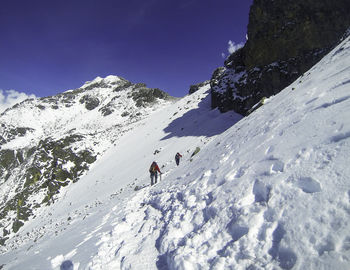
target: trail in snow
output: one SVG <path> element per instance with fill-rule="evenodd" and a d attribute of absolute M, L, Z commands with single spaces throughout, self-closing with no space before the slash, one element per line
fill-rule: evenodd
<path fill-rule="evenodd" d="M 348 72 L 337 72 L 350 63 L 349 41 L 341 44 L 343 58 L 334 63 L 334 57 L 337 53 L 332 53 L 306 75 L 277 96 L 270 99 L 267 105 L 237 124 L 227 132 L 210 143 L 207 148 L 199 153 L 197 159 L 191 164 L 178 169 L 168 176 L 168 182 L 160 184 L 154 188 L 141 190 L 127 202 L 124 213 L 89 265 L 93 269 L 226 269 L 230 267 L 237 269 L 321 269 L 346 269 L 350 263 L 349 235 L 350 187 L 348 180 L 350 173 L 348 166 L 350 136 L 348 131 L 350 111 L 350 100 L 347 93 Z"/>
<path fill-rule="evenodd" d="M 47 270 L 51 266 L 54 270 L 65 260 L 71 260 L 72 253 L 80 265 L 86 265 L 89 261 L 90 256 L 85 255 L 96 253 L 97 246 L 90 244 L 97 241 L 117 221 L 113 220 L 123 208 L 123 201 L 134 195 L 136 187 L 142 187 L 146 190 L 150 183 L 148 169 L 152 161 L 156 160 L 165 174 L 162 182 L 168 181 L 168 176 L 176 169 L 174 158 L 176 152 L 181 152 L 184 157 L 183 161 L 189 157 L 197 146 L 203 148 L 214 137 L 206 137 L 202 121 L 210 125 L 208 129 L 212 135 L 215 128 L 219 132 L 228 128 L 242 117 L 232 112 L 221 114 L 216 110 L 210 110 L 210 99 L 207 86 L 199 91 L 162 110 L 154 113 L 150 121 L 140 121 L 134 129 L 129 131 L 116 142 L 116 146 L 112 148 L 92 166 L 90 171 L 76 183 L 62 190 L 62 199 L 45 209 L 41 209 L 36 218 L 25 224 L 18 237 L 12 241 L 8 241 L 8 246 L 15 250 L 5 256 L 5 261 L 17 267 L 31 267 L 35 268 L 39 265 Z M 200 121 L 184 126 L 180 124 L 176 126 L 179 131 L 186 129 L 202 129 L 203 136 L 196 137 L 192 136 L 172 136 L 167 139 L 163 138 L 168 134 L 163 131 L 175 120 L 192 109 L 198 109 L 197 117 Z M 19 258 L 17 249 L 20 245 L 26 249 L 26 258 Z M 55 239 L 55 250 L 42 248 L 44 246 L 50 246 L 51 239 Z M 175 126 L 171 127 L 175 130 Z"/>

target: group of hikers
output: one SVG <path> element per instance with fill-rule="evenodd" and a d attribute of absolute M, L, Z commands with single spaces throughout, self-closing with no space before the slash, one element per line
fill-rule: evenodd
<path fill-rule="evenodd" d="M 158 163 L 157 165 L 156 161 L 153 161 L 151 165 L 149 170 L 150 174 L 151 182 L 151 186 L 157 183 L 158 173 L 159 172 L 160 176 L 162 173 L 159 168 Z M 181 154 L 177 152 L 175 156 L 175 161 L 177 166 L 179 166 L 180 160 L 180 159 L 182 156 Z"/>

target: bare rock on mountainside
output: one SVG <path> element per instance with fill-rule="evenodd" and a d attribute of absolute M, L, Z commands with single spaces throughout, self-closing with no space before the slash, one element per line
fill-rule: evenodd
<path fill-rule="evenodd" d="M 346 0 L 331 1 L 327 0 L 298 0 L 292 1 L 274 0 L 255 0 L 250 10 L 248 29 L 248 39 L 244 47 L 230 55 L 225 62 L 225 67 L 221 67 L 214 72 L 211 79 L 212 107 L 217 107 L 223 112 L 233 110 L 245 116 L 251 107 L 264 97 L 268 97 L 279 92 L 307 71 L 335 46 L 350 26 L 350 2 Z"/>
<path fill-rule="evenodd" d="M 210 80 L 208 80 L 204 81 L 204 82 L 192 85 L 190 85 L 189 94 L 192 94 L 199 90 L 200 88 L 204 86 L 209 84 L 210 82 Z"/>

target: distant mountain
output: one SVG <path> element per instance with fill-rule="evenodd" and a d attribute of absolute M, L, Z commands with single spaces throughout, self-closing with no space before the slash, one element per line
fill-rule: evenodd
<path fill-rule="evenodd" d="M 274 0 L 255 0 L 250 10 L 247 35 L 248 39 L 244 47 L 231 54 L 226 60 L 223 67 L 218 68 L 211 77 L 212 108 L 218 107 L 222 112 L 233 110 L 243 115 L 248 114 L 250 109 L 262 99 L 276 94 L 293 82 L 307 71 L 340 42 L 341 37 L 350 26 L 350 1 L 346 0 L 331 1 L 327 0 L 296 0 L 292 1 Z"/>
<path fill-rule="evenodd" d="M 135 127 L 139 121 L 148 117 L 156 110 L 175 100 L 162 90 L 147 88 L 145 84 L 140 83 L 134 84 L 120 77 L 114 76 L 103 78 L 99 77 L 92 81 L 84 84 L 81 88 L 64 92 L 55 96 L 36 99 L 28 99 L 4 111 L 0 116 L 0 224 L 2 229 L 0 233 L 0 241 L 2 245 L 11 233 L 16 233 L 22 225 L 36 213 L 36 209 L 54 202 L 61 188 L 79 180 L 94 162 L 125 132 Z"/>

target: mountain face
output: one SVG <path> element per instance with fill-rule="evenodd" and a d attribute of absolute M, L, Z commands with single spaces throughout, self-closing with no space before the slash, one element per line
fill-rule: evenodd
<path fill-rule="evenodd" d="M 248 39 L 244 47 L 235 52 L 226 59 L 224 67 L 217 68 L 211 77 L 212 108 L 218 107 L 222 112 L 233 110 L 245 116 L 251 108 L 263 98 L 276 94 L 290 84 L 314 65 L 337 44 L 346 31 L 350 26 L 350 2 L 346 0 L 331 1 L 327 0 L 298 0 L 294 1 L 270 0 L 255 0 L 250 10 L 247 35 Z"/>
<path fill-rule="evenodd" d="M 25 221 L 35 216 L 36 209 L 54 202 L 61 189 L 79 180 L 89 168 L 106 150 L 110 148 L 123 133 L 134 128 L 140 120 L 147 118 L 151 113 L 174 99 L 161 90 L 148 88 L 142 83 L 134 84 L 122 78 L 114 76 L 108 76 L 85 83 L 81 88 L 67 91 L 59 95 L 37 99 L 28 99 L 3 112 L 0 116 L 0 226 L 0 244 L 4 243 L 11 233 L 16 233 Z"/>

